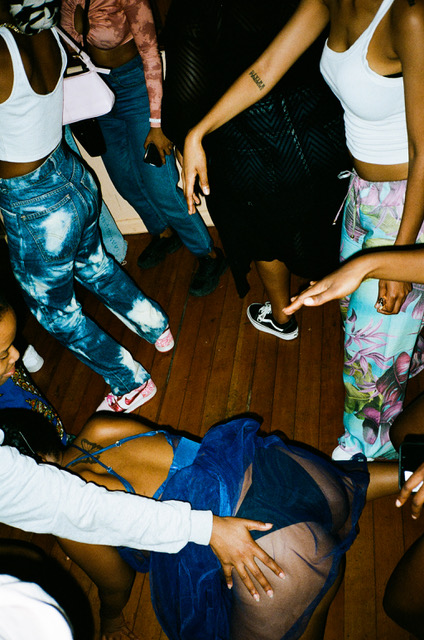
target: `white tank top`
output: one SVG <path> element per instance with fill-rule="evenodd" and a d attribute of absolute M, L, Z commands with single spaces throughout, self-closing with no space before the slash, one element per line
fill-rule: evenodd
<path fill-rule="evenodd" d="M 0 105 L 0 160 L 12 162 L 29 162 L 38 160 L 50 154 L 59 143 L 62 137 L 63 91 L 63 74 L 66 67 L 66 55 L 57 35 L 53 32 L 61 51 L 62 63 L 61 75 L 55 88 L 51 93 L 44 95 L 37 94 L 32 88 L 28 80 L 15 39 L 6 27 L 0 27 L 0 35 L 5 40 L 11 56 L 13 68 L 13 85 L 11 93 L 8 99 Z"/>
<path fill-rule="evenodd" d="M 395 0 L 383 0 L 373 20 L 369 26 L 346 52 L 335 52 L 325 43 L 320 65 L 322 74 L 327 83 L 341 102 L 344 112 L 347 147 L 355 158 L 364 162 L 385 165 L 408 162 L 408 145 L 403 78 L 392 78 L 382 76 L 370 69 L 367 59 L 368 47 L 376 28 Z"/>

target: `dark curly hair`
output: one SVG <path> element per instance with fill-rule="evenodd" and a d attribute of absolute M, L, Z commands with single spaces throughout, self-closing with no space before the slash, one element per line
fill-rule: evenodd
<path fill-rule="evenodd" d="M 41 456 L 49 454 L 57 457 L 65 448 L 62 443 L 59 435 L 53 424 L 41 414 L 31 410 L 22 408 L 11 408 L 0 410 L 0 428 L 4 433 L 4 441 L 1 445 L 15 447 L 21 453 L 41 462 Z"/>

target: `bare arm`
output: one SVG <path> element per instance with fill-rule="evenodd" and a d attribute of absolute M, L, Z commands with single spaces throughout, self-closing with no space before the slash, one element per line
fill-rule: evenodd
<path fill-rule="evenodd" d="M 292 298 L 292 303 L 283 310 L 289 315 L 298 310 L 302 305 L 309 306 L 318 306 L 332 300 L 341 298 L 355 291 L 365 278 L 380 278 L 390 280 L 424 283 L 424 247 L 417 247 L 413 249 L 390 250 L 362 255 L 349 261 L 336 271 L 319 281 L 314 283 L 299 295 Z"/>
<path fill-rule="evenodd" d="M 393 38 L 395 51 L 401 63 L 404 82 L 406 117 L 409 147 L 409 157 L 408 178 L 404 209 L 400 226 L 395 245 L 407 245 L 415 242 L 424 218 L 424 182 L 421 178 L 424 174 L 424 125 L 421 106 L 424 99 L 424 70 L 420 62 L 424 55 L 424 3 L 419 0 L 412 6 L 405 2 L 398 2 L 393 5 Z M 376 308 L 382 313 L 398 313 L 406 297 L 411 289 L 411 283 L 406 281 L 397 283 L 382 281 L 379 287 L 379 298 L 386 300 L 383 309 Z"/>
<path fill-rule="evenodd" d="M 184 189 L 190 213 L 194 212 L 196 203 L 200 203 L 193 191 L 195 179 L 198 174 L 203 193 L 209 194 L 205 156 L 202 145 L 203 137 L 218 128 L 266 95 L 277 83 L 293 64 L 316 39 L 328 23 L 329 19 L 328 7 L 320 0 L 302 0 L 297 11 L 269 46 L 253 65 L 246 70 L 207 114 L 188 134 L 184 148 L 184 160 L 183 177 Z"/>
<path fill-rule="evenodd" d="M 424 218 L 424 182 L 421 178 L 424 174 L 424 124 L 421 106 L 424 100 L 424 68 L 420 61 L 424 60 L 424 3 L 419 0 L 412 7 L 407 4 L 395 5 L 394 18 L 396 22 L 395 37 L 395 49 L 401 62 L 404 81 L 406 116 L 409 146 L 409 158 L 408 181 L 404 210 L 400 227 L 395 244 L 400 245 L 412 244 L 416 241 L 417 235 Z"/>

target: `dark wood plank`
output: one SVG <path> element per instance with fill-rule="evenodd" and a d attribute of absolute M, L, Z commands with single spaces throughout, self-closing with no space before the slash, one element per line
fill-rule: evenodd
<path fill-rule="evenodd" d="M 251 289 L 245 299 L 239 300 L 230 272 L 223 275 L 218 290 L 205 298 L 193 298 L 188 295 L 189 283 L 197 264 L 195 259 L 184 247 L 152 270 L 142 272 L 136 265 L 137 257 L 149 240 L 147 234 L 127 237 L 129 243 L 126 270 L 146 294 L 159 301 L 169 315 L 176 346 L 172 353 L 162 354 L 126 327 L 91 294 L 79 288 L 78 296 L 87 312 L 107 331 L 128 348 L 150 373 L 158 388 L 156 397 L 136 412 L 162 424 L 201 435 L 215 422 L 235 415 L 252 412 L 263 420 L 263 431 L 281 430 L 289 436 L 320 448 L 329 455 L 342 432 L 343 388 L 341 376 L 343 345 L 337 302 L 318 309 L 304 309 L 297 314 L 300 330 L 298 340 L 286 342 L 255 330 L 247 319 L 246 310 L 249 303 L 265 301 L 264 288 L 254 268 L 249 275 Z M 395 509 L 393 499 L 389 498 L 367 506 L 361 519 L 359 535 L 348 555 L 345 581 L 330 609 L 325 640 L 406 640 L 410 637 L 387 618 L 381 605 L 386 581 L 401 554 L 422 532 L 422 523 L 412 521 L 408 505 L 400 512 Z M 37 348 L 45 360 L 44 367 L 32 377 L 60 413 L 68 431 L 76 434 L 109 390 L 103 380 L 80 362 L 38 325 L 35 319 L 25 314 L 24 337 Z M 167 640 L 155 617 L 150 601 L 148 578 L 138 574 L 126 612 L 131 627 L 144 639 Z M 96 589 L 82 571 L 67 559 L 51 536 L 41 536 L 0 525 L 0 536 L 32 541 L 63 562 L 82 584 L 94 609 L 99 606 Z M 407 402 L 424 390 L 424 375 L 409 381 Z M 305 283 L 294 277 L 291 288 L 295 291 Z M 211 236 L 218 242 L 214 228 Z"/>

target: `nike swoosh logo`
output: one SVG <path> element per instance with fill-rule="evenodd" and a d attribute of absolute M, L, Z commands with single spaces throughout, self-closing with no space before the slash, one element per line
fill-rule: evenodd
<path fill-rule="evenodd" d="M 125 398 L 125 404 L 128 406 L 141 394 L 145 391 L 146 387 L 144 385 L 131 399 Z"/>

